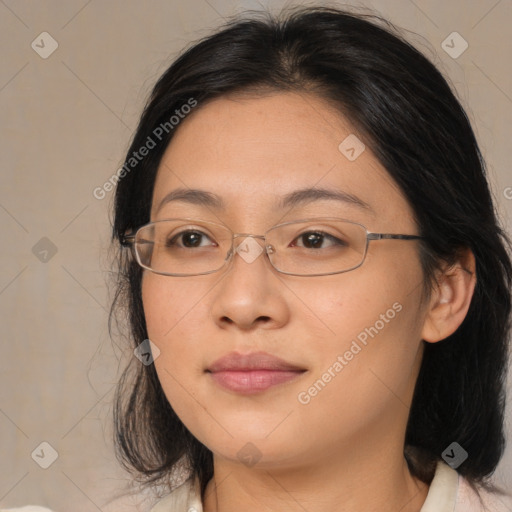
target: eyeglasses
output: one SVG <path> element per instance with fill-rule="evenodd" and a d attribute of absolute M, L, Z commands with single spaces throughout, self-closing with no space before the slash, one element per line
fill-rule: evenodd
<path fill-rule="evenodd" d="M 425 239 L 416 235 L 371 233 L 362 224 L 338 218 L 323 217 L 311 219 L 303 219 L 279 224 L 271 228 L 263 235 L 235 233 L 222 224 L 188 218 L 175 218 L 151 222 L 137 229 L 134 233 L 122 236 L 121 243 L 125 246 L 131 246 L 138 264 L 143 268 L 162 275 L 173 276 L 192 276 L 215 273 L 228 264 L 236 251 L 249 264 L 265 251 L 272 266 L 280 273 L 299 276 L 317 276 L 337 274 L 353 270 L 361 266 L 366 257 L 369 241 L 385 239 L 408 240 Z M 235 238 L 244 237 L 235 250 Z M 264 248 L 257 242 L 256 238 L 264 240 Z"/>

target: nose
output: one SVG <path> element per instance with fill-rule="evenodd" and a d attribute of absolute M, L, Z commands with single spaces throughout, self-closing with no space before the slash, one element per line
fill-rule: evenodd
<path fill-rule="evenodd" d="M 215 294 L 212 298 L 211 307 L 212 317 L 219 327 L 226 329 L 228 325 L 233 324 L 242 330 L 250 330 L 259 325 L 269 329 L 280 327 L 288 321 L 290 312 L 286 297 L 286 289 L 283 291 L 281 279 L 274 274 L 276 271 L 266 257 L 260 258 L 266 255 L 264 236 L 242 234 L 234 239 L 229 267 L 215 288 Z"/>

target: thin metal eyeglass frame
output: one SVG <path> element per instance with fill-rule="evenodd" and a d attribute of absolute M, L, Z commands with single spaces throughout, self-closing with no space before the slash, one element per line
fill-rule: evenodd
<path fill-rule="evenodd" d="M 332 275 L 349 272 L 362 266 L 366 258 L 369 242 L 373 240 L 391 239 L 398 240 L 424 240 L 425 237 L 418 235 L 370 232 L 363 224 L 342 218 L 332 217 L 321 217 L 317 218 L 300 219 L 278 224 L 268 229 L 264 235 L 257 235 L 246 233 L 234 233 L 226 226 L 222 224 L 210 221 L 206 221 L 194 218 L 177 218 L 163 219 L 151 222 L 137 228 L 133 233 L 122 235 L 120 239 L 121 246 L 131 247 L 137 262 L 142 268 L 157 274 L 162 275 L 176 277 L 185 277 L 210 274 L 217 272 L 224 268 L 233 258 L 234 239 L 240 237 L 249 237 L 263 239 L 265 246 L 264 250 L 268 260 L 274 269 L 283 274 L 304 277 L 310 277 Z M 273 246 L 267 243 L 266 237 L 269 232 L 276 228 L 286 225 L 297 223 L 324 221 L 322 220 L 341 221 L 362 227 L 366 233 L 366 242 L 361 262 L 357 265 L 345 270 L 333 272 L 317 274 L 298 274 L 283 271 L 275 267 L 269 256 L 269 250 L 273 249 Z M 222 266 L 217 269 L 205 272 L 190 274 L 180 274 L 157 271 L 145 265 L 141 262 L 139 254 L 135 246 L 135 242 L 137 234 L 140 230 L 159 223 L 174 220 L 180 220 L 216 225 L 230 232 L 232 236 L 231 245 Z"/>

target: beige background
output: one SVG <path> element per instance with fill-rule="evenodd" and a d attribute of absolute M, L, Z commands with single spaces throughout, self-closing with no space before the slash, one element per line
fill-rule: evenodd
<path fill-rule="evenodd" d="M 113 348 L 107 332 L 109 211 L 112 192 L 103 201 L 93 198 L 93 190 L 101 185 L 119 168 L 149 89 L 181 48 L 211 31 L 228 16 L 245 8 L 260 9 L 263 4 L 277 10 L 285 3 L 280 1 L 191 0 L 115 1 L 86 0 L 33 2 L 5 0 L 0 2 L 0 35 L 2 55 L 0 70 L 1 161 L 0 218 L 2 247 L 0 271 L 0 306 L 2 325 L 0 408 L 0 505 L 9 506 L 36 503 L 58 510 L 90 511 L 106 510 L 105 501 L 126 482 L 127 477 L 118 467 L 110 447 L 110 413 L 121 351 Z M 511 0 L 428 0 L 385 0 L 352 4 L 375 9 L 400 27 L 414 32 L 407 37 L 431 58 L 451 80 L 472 121 L 489 166 L 490 180 L 503 221 L 509 233 L 512 215 L 512 188 L 510 129 L 512 125 L 512 41 L 509 35 L 512 22 Z M 35 463 L 30 454 L 44 440 L 58 451 L 59 457 L 46 471 Z M 469 42 L 469 48 L 455 60 L 440 47 L 443 40 L 455 30 Z M 58 49 L 45 60 L 30 45 L 45 30 L 58 42 Z M 495 481 L 512 489 L 512 445 L 499 467 Z M 49 248 L 46 236 L 58 251 L 42 263 L 33 247 L 39 242 L 39 251 Z M 508 435 L 512 431 L 512 397 L 508 400 Z"/>

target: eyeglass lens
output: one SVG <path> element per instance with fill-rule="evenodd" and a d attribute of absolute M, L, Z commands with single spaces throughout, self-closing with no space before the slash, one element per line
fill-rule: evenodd
<path fill-rule="evenodd" d="M 267 232 L 266 243 L 269 258 L 274 267 L 281 272 L 299 275 L 328 274 L 350 270 L 360 265 L 364 259 L 367 243 L 365 229 L 362 225 L 336 219 L 322 218 L 287 223 L 274 227 Z M 216 271 L 223 267 L 232 245 L 232 232 L 224 226 L 204 221 L 194 220 L 175 219 L 154 222 L 137 230 L 135 241 L 135 249 L 140 263 L 145 267 L 159 273 L 174 275 L 194 275 Z M 235 239 L 236 247 L 244 243 L 244 237 Z M 237 251 L 243 258 L 243 253 Z"/>

